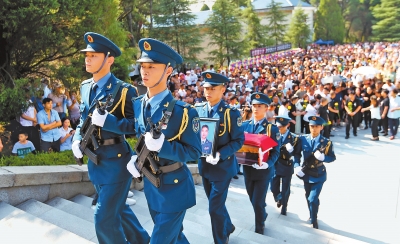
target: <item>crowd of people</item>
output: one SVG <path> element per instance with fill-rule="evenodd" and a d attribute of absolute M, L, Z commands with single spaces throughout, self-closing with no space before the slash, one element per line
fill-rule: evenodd
<path fill-rule="evenodd" d="M 291 132 L 300 133 L 309 133 L 308 116 L 319 115 L 329 122 L 329 130 L 325 128 L 324 135 L 329 138 L 331 130 L 338 126 L 346 126 L 346 139 L 350 138 L 350 130 L 352 126 L 353 136 L 357 136 L 357 130 L 372 128 L 372 140 L 379 140 L 378 132 L 392 140 L 396 136 L 399 123 L 400 111 L 396 108 L 400 106 L 399 100 L 400 78 L 396 78 L 396 71 L 400 66 L 400 45 L 396 43 L 358 43 L 352 44 L 329 46 L 310 45 L 306 50 L 300 50 L 296 53 L 288 52 L 284 55 L 277 55 L 272 59 L 262 60 L 256 64 L 214 70 L 213 65 L 194 68 L 183 73 L 174 72 L 171 76 L 169 83 L 169 88 L 175 98 L 193 105 L 205 101 L 201 72 L 208 71 L 216 72 L 230 78 L 224 98 L 231 106 L 241 110 L 244 121 L 251 118 L 250 95 L 254 92 L 261 92 L 268 95 L 274 101 L 269 106 L 266 116 L 270 122 L 274 122 L 274 117 L 284 115 L 291 118 Z M 360 67 L 370 68 L 370 72 L 361 72 Z"/>

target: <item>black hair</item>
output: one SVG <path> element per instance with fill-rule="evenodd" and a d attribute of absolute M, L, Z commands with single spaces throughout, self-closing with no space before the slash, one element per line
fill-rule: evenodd
<path fill-rule="evenodd" d="M 43 104 L 44 105 L 50 102 L 51 101 L 53 100 L 50 98 L 44 98 L 42 102 Z"/>
<path fill-rule="evenodd" d="M 208 131 L 209 129 L 208 125 L 203 125 L 202 128 L 207 128 Z"/>

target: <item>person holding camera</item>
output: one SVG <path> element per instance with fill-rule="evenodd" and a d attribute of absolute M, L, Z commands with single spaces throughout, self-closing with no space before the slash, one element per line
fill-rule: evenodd
<path fill-rule="evenodd" d="M 60 121 L 62 122 L 62 127 L 59 128 L 59 130 L 61 135 L 60 144 L 60 151 L 71 150 L 72 150 L 72 140 L 74 133 L 75 135 L 75 130 L 73 130 L 70 126 L 71 123 L 69 118 L 64 118 Z"/>

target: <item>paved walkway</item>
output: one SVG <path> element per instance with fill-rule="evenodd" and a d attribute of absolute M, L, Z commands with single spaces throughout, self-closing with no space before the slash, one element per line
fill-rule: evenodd
<path fill-rule="evenodd" d="M 345 137 L 345 128 L 342 127 L 333 132 L 334 136 L 332 139 L 337 160 L 331 164 L 326 164 L 328 179 L 325 183 L 320 198 L 321 204 L 318 218 L 320 223 L 341 231 L 342 235 L 372 243 L 400 243 L 400 139 L 390 140 L 386 137 L 381 136 L 378 142 L 370 141 L 371 135 L 370 129 L 358 131 L 358 137 L 351 136 L 347 141 Z M 308 212 L 303 187 L 303 182 L 293 175 L 291 194 L 287 211 L 302 220 L 308 219 Z M 231 184 L 231 190 L 245 194 L 243 176 L 238 180 L 233 180 Z M 270 191 L 267 195 L 267 204 L 275 205 Z"/>

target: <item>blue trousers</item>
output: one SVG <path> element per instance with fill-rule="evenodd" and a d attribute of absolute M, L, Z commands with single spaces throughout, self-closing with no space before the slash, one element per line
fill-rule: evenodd
<path fill-rule="evenodd" d="M 94 215 L 96 234 L 100 244 L 128 243 L 133 244 L 140 244 L 149 243 L 150 239 L 149 235 L 139 222 L 137 218 L 129 206 L 125 203 L 132 179 L 113 184 L 99 185 L 94 185 L 98 195 L 98 198 Z"/>
<path fill-rule="evenodd" d="M 311 223 L 313 223 L 317 220 L 317 216 L 320 203 L 319 198 L 324 182 L 311 183 L 304 181 L 304 188 L 306 193 L 305 194 L 309 210 L 310 215 Z"/>
<path fill-rule="evenodd" d="M 176 244 L 174 243 L 183 244 L 189 244 L 189 243 L 182 231 L 183 231 L 183 221 L 186 211 L 187 210 L 175 213 L 163 213 L 157 212 L 149 208 L 149 211 L 152 218 L 154 224 L 154 228 L 152 234 L 150 242 L 152 244 Z"/>
<path fill-rule="evenodd" d="M 398 129 L 399 125 L 399 118 L 394 119 L 390 118 L 388 118 L 388 123 L 390 136 L 396 136 L 397 134 Z"/>
<path fill-rule="evenodd" d="M 286 214 L 289 196 L 290 196 L 290 187 L 291 183 L 292 175 L 284 176 L 275 174 L 275 175 L 272 180 L 271 188 L 274 198 L 276 202 L 280 201 L 282 205 L 281 212 L 282 214 Z M 280 184 L 282 179 L 282 191 L 280 186 Z"/>
<path fill-rule="evenodd" d="M 212 227 L 213 237 L 215 244 L 225 244 L 227 239 L 229 235 L 233 230 L 233 225 L 226 207 L 225 204 L 228 192 L 228 188 L 230 183 L 230 179 L 225 181 L 210 181 L 203 177 L 203 183 L 204 189 L 209 201 L 209 212 L 211 220 Z"/>

